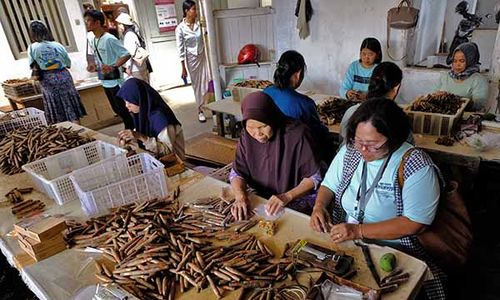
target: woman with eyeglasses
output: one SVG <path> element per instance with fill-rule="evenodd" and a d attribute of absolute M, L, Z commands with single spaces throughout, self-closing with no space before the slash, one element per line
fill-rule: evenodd
<path fill-rule="evenodd" d="M 347 143 L 342 147 L 332 163 L 319 189 L 311 217 L 310 225 L 316 231 L 328 233 L 333 243 L 351 240 L 364 239 L 371 240 L 400 249 L 422 259 L 427 260 L 421 254 L 422 249 L 415 236 L 432 223 L 436 213 L 440 194 L 439 171 L 427 154 L 420 150 L 412 151 L 404 166 L 404 185 L 401 190 L 397 180 L 398 170 L 404 154 L 414 146 L 406 142 L 411 129 L 407 116 L 394 101 L 384 98 L 378 98 L 362 103 L 349 120 L 346 137 Z M 442 274 L 432 262 L 426 261 L 435 275 Z M 433 283 L 427 282 L 427 287 L 431 284 L 442 286 L 441 276 L 436 276 Z M 328 209 L 333 206 L 333 211 Z"/>

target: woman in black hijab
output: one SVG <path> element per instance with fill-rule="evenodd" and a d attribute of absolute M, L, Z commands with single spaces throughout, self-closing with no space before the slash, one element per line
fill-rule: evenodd
<path fill-rule="evenodd" d="M 139 141 L 143 143 L 146 149 L 160 156 L 167 154 L 173 151 L 184 161 L 184 139 L 181 125 L 171 109 L 164 101 L 160 94 L 144 81 L 134 78 L 129 78 L 122 86 L 116 95 L 123 99 L 128 110 L 132 113 L 134 122 L 135 130 L 126 130 L 120 131 L 118 135 L 120 140 L 124 142 Z"/>

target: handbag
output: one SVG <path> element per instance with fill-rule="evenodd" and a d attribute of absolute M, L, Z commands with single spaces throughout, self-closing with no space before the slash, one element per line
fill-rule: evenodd
<path fill-rule="evenodd" d="M 138 45 L 137 45 L 133 56 L 132 57 L 133 60 L 136 65 L 140 67 L 143 65 L 148 58 L 149 56 L 149 52 L 144 48 Z"/>
<path fill-rule="evenodd" d="M 147 62 L 149 56 L 149 52 L 145 49 L 145 42 L 143 38 L 136 32 L 132 30 L 125 32 L 125 34 L 126 34 L 130 32 L 136 36 L 139 42 L 138 44 L 136 41 L 136 48 L 133 55 L 132 54 L 132 59 L 133 63 L 140 67 L 146 62 Z M 150 66 L 148 66 L 149 70 Z"/>
<path fill-rule="evenodd" d="M 416 27 L 418 21 L 419 15 L 419 9 L 413 7 L 411 0 L 402 0 L 397 7 L 392 8 L 388 11 L 387 16 L 387 52 L 389 56 L 393 59 L 389 51 L 390 45 L 390 34 L 391 28 L 397 29 L 404 30 L 410 29 Z M 400 60 L 404 59 L 407 55 L 404 55 Z M 403 5 L 406 4 L 406 6 Z"/>
<path fill-rule="evenodd" d="M 433 223 L 422 232 L 417 235 L 418 240 L 427 253 L 435 258 L 435 262 L 445 269 L 452 270 L 464 265 L 468 258 L 471 249 L 473 238 L 470 219 L 464 200 L 458 191 L 458 183 L 455 181 L 449 181 L 445 189 L 441 194 L 436 215 Z M 418 148 L 412 148 L 405 153 L 398 169 L 398 182 L 402 192 L 404 182 L 404 168 L 408 159 L 413 151 Z"/>

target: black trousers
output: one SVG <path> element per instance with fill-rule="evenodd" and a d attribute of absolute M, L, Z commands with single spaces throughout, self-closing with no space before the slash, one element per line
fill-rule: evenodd
<path fill-rule="evenodd" d="M 121 117 L 125 126 L 125 129 L 134 129 L 134 124 L 133 119 L 131 115 L 125 105 L 125 101 L 116 95 L 120 88 L 119 85 L 111 88 L 104 88 L 105 92 L 113 111 L 119 116 Z"/>

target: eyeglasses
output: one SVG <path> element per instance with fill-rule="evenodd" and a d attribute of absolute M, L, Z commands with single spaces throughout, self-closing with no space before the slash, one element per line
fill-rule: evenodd
<path fill-rule="evenodd" d="M 361 151 L 364 149 L 369 152 L 377 152 L 379 151 L 387 144 L 388 140 L 388 139 L 380 145 L 376 146 L 363 143 L 354 139 L 352 139 L 350 143 L 359 151 Z"/>

